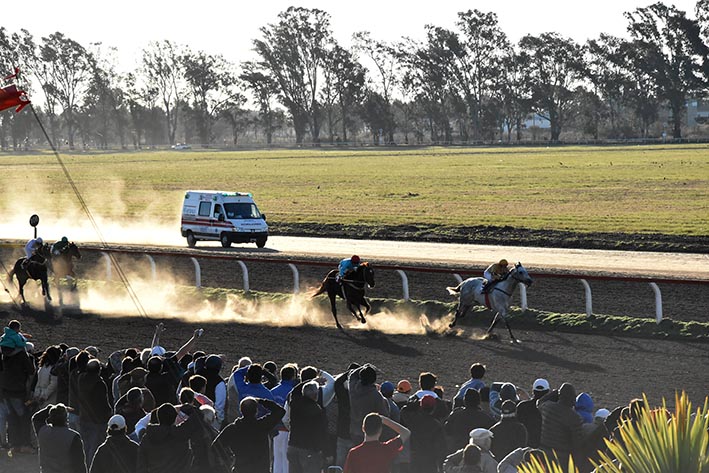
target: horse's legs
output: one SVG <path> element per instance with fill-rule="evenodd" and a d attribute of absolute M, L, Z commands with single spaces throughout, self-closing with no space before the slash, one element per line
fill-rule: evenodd
<path fill-rule="evenodd" d="M 18 276 L 18 280 L 19 294 L 22 301 L 22 304 L 25 305 L 27 304 L 26 301 L 24 294 L 24 286 L 26 282 L 26 280 L 24 280 Z"/>
<path fill-rule="evenodd" d="M 46 297 L 48 301 L 49 301 L 53 300 L 51 298 L 49 286 L 47 277 L 41 280 L 42 288 L 42 294 L 47 296 Z"/>
<path fill-rule="evenodd" d="M 472 306 L 471 305 L 467 305 L 463 306 L 459 304 L 459 305 L 454 316 L 454 320 L 449 324 L 450 329 L 456 325 L 458 318 L 463 318 L 468 313 Z"/>
<path fill-rule="evenodd" d="M 514 337 L 513 332 L 512 334 L 511 328 L 508 322 L 507 317 L 503 317 L 503 319 L 508 330 L 511 338 L 512 343 L 520 343 L 520 341 Z"/>
<path fill-rule="evenodd" d="M 498 311 L 495 315 L 495 316 L 492 323 L 488 329 L 486 334 L 489 336 L 493 333 L 492 332 L 499 321 L 499 319 L 500 315 Z"/>
<path fill-rule="evenodd" d="M 331 310 L 336 323 L 337 328 L 342 329 L 342 327 L 339 322 L 337 315 L 336 304 L 336 296 L 335 292 L 331 291 L 328 291 L 328 296 L 330 300 L 331 304 Z"/>

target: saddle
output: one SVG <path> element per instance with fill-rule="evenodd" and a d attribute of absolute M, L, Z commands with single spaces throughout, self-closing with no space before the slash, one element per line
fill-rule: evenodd
<path fill-rule="evenodd" d="M 481 291 L 482 294 L 489 294 L 490 290 L 500 281 L 495 281 L 489 282 L 486 280 L 484 280 L 483 285 Z"/>

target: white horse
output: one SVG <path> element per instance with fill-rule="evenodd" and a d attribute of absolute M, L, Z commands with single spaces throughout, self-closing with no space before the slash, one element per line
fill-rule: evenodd
<path fill-rule="evenodd" d="M 450 324 L 452 328 L 456 323 L 458 318 L 463 318 L 474 305 L 483 305 L 491 309 L 495 314 L 493 321 L 487 331 L 485 338 L 491 338 L 493 330 L 501 317 L 505 322 L 513 342 L 519 343 L 512 333 L 511 329 L 507 320 L 512 296 L 519 282 L 529 286 L 534 282 L 525 268 L 518 262 L 505 276 L 501 281 L 495 283 L 486 295 L 482 291 L 485 279 L 480 277 L 474 278 L 469 278 L 462 282 L 456 287 L 446 287 L 450 295 L 460 295 L 459 303 L 454 318 Z"/>

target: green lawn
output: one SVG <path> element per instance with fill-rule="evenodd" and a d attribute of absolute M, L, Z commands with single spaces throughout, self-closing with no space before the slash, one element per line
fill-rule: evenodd
<path fill-rule="evenodd" d="M 522 148 L 431 148 L 367 150 L 319 150 L 135 152 L 62 155 L 76 183 L 95 215 L 157 220 L 167 223 L 176 220 L 185 189 L 214 189 L 252 192 L 260 207 L 272 223 L 355 223 L 367 225 L 429 224 L 446 226 L 503 225 L 536 229 L 613 232 L 653 232 L 688 235 L 709 235 L 709 146 L 703 145 L 669 146 Z M 78 203 L 52 154 L 0 155 L 0 180 L 3 190 L 0 209 L 12 215 L 21 202 L 32 202 L 45 212 L 78 207 Z"/>

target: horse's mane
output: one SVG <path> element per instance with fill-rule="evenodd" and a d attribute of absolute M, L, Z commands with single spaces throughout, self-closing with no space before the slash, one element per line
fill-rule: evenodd
<path fill-rule="evenodd" d="M 367 262 L 363 262 L 358 266 L 363 267 L 367 268 L 371 265 Z"/>

